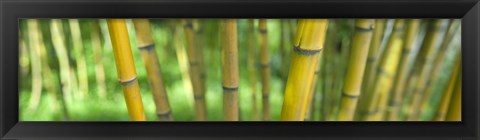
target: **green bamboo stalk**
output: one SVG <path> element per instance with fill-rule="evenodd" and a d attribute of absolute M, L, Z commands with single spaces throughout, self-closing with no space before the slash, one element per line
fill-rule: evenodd
<path fill-rule="evenodd" d="M 255 33 L 254 20 L 249 18 L 248 22 L 248 26 L 247 39 L 248 37 L 247 44 L 247 51 L 248 49 L 247 58 L 247 66 L 251 90 L 252 106 L 252 120 L 258 120 L 259 117 L 257 107 L 257 101 L 256 97 L 257 95 L 257 74 L 255 65 L 256 57 L 257 59 L 256 52 L 255 43 L 256 43 L 255 39 L 256 39 Z"/>
<path fill-rule="evenodd" d="M 449 49 L 451 45 L 450 44 L 453 38 L 453 37 L 459 28 L 460 24 L 460 21 L 455 19 L 450 19 L 449 24 L 448 24 L 446 33 L 445 33 L 440 47 L 437 56 L 436 56 L 432 67 L 429 73 L 428 80 L 426 84 L 426 88 L 424 94 L 426 95 L 422 96 L 421 103 L 421 107 L 419 111 L 420 113 L 425 111 L 428 106 L 430 99 L 434 94 L 433 91 L 434 87 L 436 87 L 434 84 L 436 80 L 437 80 L 439 76 L 440 68 L 444 63 L 444 58 L 448 49 Z"/>
<path fill-rule="evenodd" d="M 77 75 L 79 83 L 79 92 L 81 92 L 79 97 L 82 99 L 88 96 L 89 90 L 87 66 L 85 57 L 84 53 L 85 53 L 81 34 L 80 29 L 81 31 L 78 19 L 68 19 L 69 23 L 70 31 L 73 43 L 73 50 L 74 50 L 76 55 L 78 55 L 75 57 L 77 68 Z"/>
<path fill-rule="evenodd" d="M 260 19 L 259 22 L 260 43 L 260 60 L 259 58 L 260 64 L 261 75 L 262 91 L 262 101 L 263 121 L 267 121 L 271 119 L 270 110 L 270 102 L 269 98 L 270 90 L 270 76 L 271 78 L 270 71 L 270 62 L 268 50 L 267 26 L 267 20 L 265 19 Z"/>
<path fill-rule="evenodd" d="M 418 110 L 420 109 L 421 97 L 422 99 L 424 89 L 426 85 L 426 79 L 429 73 L 431 68 L 434 55 L 437 49 L 437 41 L 442 33 L 440 30 L 443 21 L 438 19 L 430 21 L 429 27 L 421 49 L 417 58 L 415 62 L 412 76 L 418 77 L 418 80 L 414 81 L 408 81 L 414 83 L 412 100 L 411 100 L 408 118 L 409 121 L 417 121 L 420 117 Z"/>
<path fill-rule="evenodd" d="M 99 21 L 94 19 L 91 23 L 91 37 L 92 45 L 93 49 L 92 49 L 95 61 L 95 71 L 97 86 L 97 93 L 100 98 L 102 98 L 106 97 L 107 93 L 107 88 L 105 80 L 105 74 L 102 56 L 103 53 L 102 48 L 101 39 L 101 35 Z"/>

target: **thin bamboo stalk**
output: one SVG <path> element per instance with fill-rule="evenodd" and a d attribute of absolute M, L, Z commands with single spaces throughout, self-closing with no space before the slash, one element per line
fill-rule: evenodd
<path fill-rule="evenodd" d="M 198 53 L 201 53 L 201 51 L 198 47 L 196 40 L 195 31 L 194 32 L 193 22 L 190 20 L 185 20 L 183 21 L 184 25 L 184 29 L 186 40 L 187 53 L 189 64 L 189 74 L 191 79 L 193 90 L 195 102 L 195 104 L 196 120 L 201 121 L 207 120 L 206 119 L 206 114 L 207 116 L 206 109 L 205 94 L 202 87 L 201 72 L 201 64 L 200 59 Z"/>
<path fill-rule="evenodd" d="M 77 75 L 79 83 L 79 92 L 81 92 L 80 96 L 80 100 L 88 96 L 89 92 L 88 79 L 87 65 L 84 53 L 84 47 L 80 30 L 81 30 L 80 27 L 78 19 L 68 19 L 69 23 L 70 31 L 73 43 L 73 48 L 77 56 L 75 57 L 77 68 Z"/>
<path fill-rule="evenodd" d="M 404 19 L 399 19 L 395 21 L 395 22 L 387 44 L 386 49 L 381 57 L 380 61 L 377 67 L 376 75 L 372 85 L 375 85 L 371 90 L 362 94 L 364 100 L 360 100 L 363 101 L 358 108 L 359 110 L 356 115 L 359 115 L 358 119 L 361 120 L 374 121 L 376 120 L 374 116 L 384 110 L 378 110 L 378 104 L 381 98 L 380 97 L 383 92 L 381 91 L 385 88 L 389 89 L 392 85 L 387 82 L 393 80 L 395 72 L 398 62 L 398 57 L 400 57 L 400 51 L 402 47 L 402 35 L 404 28 Z M 383 98 L 389 98 L 385 95 L 384 95 Z"/>
<path fill-rule="evenodd" d="M 155 45 L 153 41 L 150 24 L 148 19 L 134 19 L 133 22 L 135 27 L 137 40 L 137 47 L 140 49 L 143 61 L 147 71 L 148 80 L 151 87 L 155 105 L 156 109 L 157 116 L 160 121 L 173 121 L 172 115 L 170 107 L 166 90 L 164 84 L 161 72 L 161 67 L 155 49 Z"/>
<path fill-rule="evenodd" d="M 462 83 L 461 68 L 458 69 L 461 69 L 457 72 L 459 73 L 457 77 L 454 93 L 451 94 L 453 94 L 450 102 L 446 118 L 445 120 L 448 121 L 461 121 L 462 119 L 462 114 L 461 109 L 462 105 L 461 101 L 462 91 Z M 460 66 L 458 67 L 461 67 L 461 63 Z"/>
<path fill-rule="evenodd" d="M 453 93 L 456 92 L 456 86 L 457 80 L 459 80 L 461 76 L 461 53 L 460 51 L 456 53 L 455 63 L 452 71 L 450 74 L 450 78 L 448 83 L 447 86 L 443 92 L 439 105 L 436 111 L 436 113 L 433 119 L 433 121 L 444 121 L 446 117 L 450 102 L 452 98 Z"/>
<path fill-rule="evenodd" d="M 318 63 L 320 55 L 320 51 L 322 50 L 325 39 L 325 36 L 327 28 L 328 20 L 324 19 L 301 19 L 297 27 L 297 33 L 294 44 L 294 51 L 292 55 L 292 61 L 287 82 L 284 100 L 281 113 L 281 120 L 288 121 L 303 121 L 306 109 L 304 109 L 309 95 L 308 91 L 309 83 L 305 84 L 304 81 L 310 81 L 314 74 L 315 66 Z"/>
<path fill-rule="evenodd" d="M 252 108 L 252 113 L 253 119 L 251 120 L 258 120 L 257 99 L 256 100 L 257 92 L 257 74 L 255 64 L 256 57 L 257 59 L 256 53 L 255 42 L 256 44 L 255 38 L 256 40 L 255 31 L 254 22 L 253 18 L 248 20 L 247 44 L 248 53 L 247 54 L 247 66 L 251 90 Z"/>
<path fill-rule="evenodd" d="M 418 56 L 414 66 L 413 75 L 418 77 L 419 79 L 415 81 L 408 81 L 414 83 L 415 83 L 413 89 L 413 93 L 408 116 L 408 121 L 417 121 L 420 115 L 418 111 L 420 108 L 421 99 L 426 85 L 426 79 L 430 71 L 432 65 L 432 61 L 435 53 L 437 49 L 437 41 L 442 33 L 440 30 L 443 21 L 438 19 L 431 21 L 427 34 L 425 38 Z"/>
<path fill-rule="evenodd" d="M 127 29 L 126 21 L 123 19 L 107 19 L 108 27 L 112 44 L 119 81 L 122 86 L 124 93 L 126 103 L 129 114 L 131 120 L 136 121 L 146 121 L 143 105 L 138 83 L 132 52 L 131 51 L 130 42 Z"/>
<path fill-rule="evenodd" d="M 436 57 L 435 58 L 432 68 L 429 73 L 428 79 L 426 84 L 426 88 L 424 94 L 426 95 L 422 96 L 421 103 L 421 107 L 419 111 L 420 113 L 427 109 L 429 101 L 432 96 L 435 85 L 434 84 L 438 77 L 439 76 L 440 68 L 444 63 L 444 58 L 448 49 L 449 49 L 451 45 L 449 45 L 451 42 L 460 25 L 460 21 L 455 19 L 451 19 L 449 22 L 446 33 L 445 33 L 438 53 Z"/>
<path fill-rule="evenodd" d="M 352 43 L 352 53 L 350 53 L 350 58 L 348 62 L 348 67 L 346 75 L 344 84 L 341 95 L 341 100 L 339 114 L 337 120 L 340 121 L 352 121 L 353 119 L 358 100 L 358 98 L 361 94 L 361 84 L 363 77 L 364 72 L 367 59 L 368 51 L 370 46 L 370 42 L 372 37 L 372 31 L 375 25 L 374 20 L 370 19 L 360 19 L 355 21 L 355 32 Z"/>
<path fill-rule="evenodd" d="M 91 24 L 91 38 L 93 50 L 93 52 L 95 59 L 95 72 L 96 76 L 97 88 L 98 96 L 102 98 L 106 97 L 107 93 L 107 88 L 105 80 L 105 74 L 102 56 L 103 52 L 102 50 L 101 37 L 100 26 L 98 20 L 94 20 Z"/>
<path fill-rule="evenodd" d="M 57 19 L 53 19 L 50 23 L 50 27 L 51 33 L 53 46 L 57 56 L 58 56 L 58 60 L 60 69 L 61 93 L 61 101 L 63 108 L 64 115 L 64 119 L 67 120 L 69 119 L 68 105 L 70 102 L 70 96 L 74 85 L 71 70 L 68 55 L 65 44 L 64 39 L 63 29 L 61 20 Z"/>
<path fill-rule="evenodd" d="M 237 29 L 237 21 L 234 19 L 225 19 L 223 27 L 224 29 L 223 41 L 222 56 L 222 72 L 223 94 L 223 106 L 224 120 L 229 121 L 238 121 L 238 114 L 239 110 L 238 105 L 238 90 L 239 82 L 238 51 L 237 44 L 238 46 Z"/>
<path fill-rule="evenodd" d="M 362 93 L 367 92 L 368 88 L 370 88 L 373 81 L 375 77 L 375 71 L 378 64 L 378 57 L 380 57 L 380 50 L 384 34 L 387 21 L 386 19 L 376 19 L 375 22 L 375 27 L 373 31 L 372 39 L 370 45 L 368 53 L 367 63 L 365 67 L 365 71 L 364 76 L 362 83 Z"/>
<path fill-rule="evenodd" d="M 36 63 L 31 63 L 32 71 L 32 92 L 29 100 L 28 109 L 30 111 L 35 111 L 39 105 L 42 92 L 42 61 L 37 61 L 40 60 L 40 47 L 42 47 L 40 44 L 40 34 L 38 28 L 39 27 L 38 22 L 36 19 L 28 19 L 27 22 L 29 41 L 29 45 L 31 49 L 30 54 L 30 61 Z"/>
<path fill-rule="evenodd" d="M 404 38 L 406 42 L 403 44 L 403 48 L 400 60 L 398 67 L 397 74 L 395 75 L 395 79 L 393 83 L 392 91 L 388 93 L 391 94 L 388 102 L 388 106 L 386 119 L 390 121 L 399 121 L 400 105 L 402 101 L 406 79 L 409 72 L 409 62 L 411 58 L 411 53 L 414 43 L 415 39 L 417 36 L 420 23 L 420 19 L 411 19 L 407 21 L 407 28 L 406 33 Z"/>
<path fill-rule="evenodd" d="M 259 22 L 260 43 L 260 67 L 261 73 L 262 93 L 262 101 L 263 121 L 267 121 L 271 119 L 270 110 L 270 102 L 269 98 L 270 90 L 270 76 L 271 78 L 270 71 L 270 62 L 268 50 L 267 26 L 267 20 L 265 19 L 260 19 Z"/>

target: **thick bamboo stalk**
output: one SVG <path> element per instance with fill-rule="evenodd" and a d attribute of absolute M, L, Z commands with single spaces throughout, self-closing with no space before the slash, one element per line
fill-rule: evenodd
<path fill-rule="evenodd" d="M 27 21 L 29 45 L 31 49 L 30 54 L 30 61 L 35 63 L 31 63 L 32 71 L 32 90 L 31 95 L 29 100 L 28 109 L 30 111 L 35 111 L 37 108 L 40 102 L 40 98 L 42 93 L 42 61 L 38 61 L 40 60 L 40 47 L 42 47 L 40 44 L 40 35 L 38 27 L 39 27 L 37 19 L 29 19 Z"/>
<path fill-rule="evenodd" d="M 435 82 L 438 79 L 441 66 L 444 64 L 444 58 L 448 49 L 449 49 L 451 45 L 449 45 L 453 38 L 453 37 L 459 28 L 460 24 L 460 21 L 455 19 L 451 19 L 449 22 L 447 30 L 444 36 L 438 53 L 436 57 L 435 58 L 431 71 L 429 73 L 428 80 L 426 84 L 426 88 L 424 94 L 426 95 L 422 96 L 421 103 L 421 110 L 419 110 L 420 113 L 427 108 L 431 97 L 432 97 Z"/>
<path fill-rule="evenodd" d="M 93 52 L 95 59 L 95 73 L 96 77 L 97 87 L 98 96 L 102 98 L 106 97 L 107 93 L 107 88 L 105 80 L 105 74 L 102 56 L 103 52 L 102 50 L 101 37 L 100 26 L 98 20 L 94 20 L 91 24 L 91 38 L 93 50 Z"/>
<path fill-rule="evenodd" d="M 126 103 L 129 114 L 131 120 L 136 121 L 146 121 L 143 105 L 138 83 L 137 76 L 130 44 L 127 28 L 126 21 L 123 19 L 108 19 L 107 22 L 113 49 L 117 71 L 119 81 L 122 86 L 124 93 Z"/>
<path fill-rule="evenodd" d="M 67 120 L 69 119 L 68 106 L 70 102 L 71 97 L 70 99 L 71 92 L 74 91 L 72 89 L 75 84 L 73 82 L 73 73 L 71 73 L 71 71 L 69 59 L 64 40 L 64 36 L 62 24 L 61 20 L 57 19 L 53 19 L 50 23 L 50 27 L 51 33 L 53 46 L 57 56 L 58 56 L 59 65 L 60 69 L 61 93 L 61 98 L 64 114 L 64 119 Z"/>
<path fill-rule="evenodd" d="M 259 22 L 260 43 L 260 69 L 261 73 L 262 93 L 262 101 L 263 121 L 267 121 L 271 119 L 270 110 L 270 102 L 269 98 L 270 90 L 270 76 L 271 78 L 270 71 L 270 62 L 268 50 L 267 26 L 267 20 L 265 19 L 260 19 Z"/>
<path fill-rule="evenodd" d="M 420 24 L 420 19 L 411 19 L 407 21 L 407 28 L 406 33 L 404 38 L 405 42 L 402 47 L 403 49 L 401 55 L 400 61 L 398 67 L 397 74 L 395 75 L 395 79 L 393 83 L 392 91 L 388 93 L 391 94 L 388 103 L 387 114 L 386 119 L 390 121 L 399 121 L 400 105 L 402 101 L 405 84 L 407 76 L 409 72 L 409 62 L 411 58 L 411 52 L 416 38 L 418 33 L 418 29 Z"/>
<path fill-rule="evenodd" d="M 194 32 L 193 22 L 190 20 L 185 20 L 183 21 L 184 25 L 184 29 L 186 40 L 187 53 L 189 64 L 189 76 L 190 74 L 192 84 L 195 102 L 195 104 L 196 120 L 201 121 L 207 120 L 206 119 L 206 114 L 207 116 L 206 109 L 205 94 L 202 87 L 201 72 L 201 64 L 200 59 L 198 53 L 201 53 L 201 51 L 198 47 L 196 40 L 195 31 Z"/>
<path fill-rule="evenodd" d="M 297 27 L 297 33 L 294 44 L 294 51 L 292 55 L 292 60 L 286 87 L 285 95 L 281 115 L 281 120 L 288 121 L 303 121 L 305 113 L 305 109 L 304 108 L 307 101 L 309 88 L 309 83 L 305 83 L 305 81 L 311 81 L 308 79 L 313 77 L 315 68 L 315 64 L 317 64 L 319 60 L 320 52 L 322 50 L 325 39 L 328 21 L 325 19 L 301 19 Z"/>
<path fill-rule="evenodd" d="M 448 83 L 444 90 L 438 107 L 436 111 L 436 113 L 433 119 L 433 121 L 444 121 L 449 107 L 450 102 L 452 98 L 452 95 L 455 91 L 457 79 L 458 81 L 460 76 L 461 78 L 461 54 L 460 50 L 457 54 L 454 66 L 452 71 L 450 74 L 450 78 Z"/>
<path fill-rule="evenodd" d="M 380 96 L 383 92 L 381 91 L 385 88 L 389 89 L 392 85 L 387 82 L 393 80 L 395 72 L 398 62 L 398 57 L 400 57 L 400 51 L 402 47 L 402 35 L 404 28 L 404 19 L 399 19 L 395 21 L 395 22 L 387 44 L 386 49 L 381 57 L 380 61 L 376 69 L 377 69 L 376 75 L 372 85 L 376 85 L 370 90 L 368 90 L 363 94 L 364 98 L 360 102 L 359 110 L 356 115 L 359 115 L 358 119 L 361 120 L 374 121 L 375 117 L 374 116 L 384 110 L 378 110 L 378 104 L 380 100 Z M 383 98 L 389 98 L 384 95 Z"/>
<path fill-rule="evenodd" d="M 161 72 L 161 67 L 155 49 L 155 45 L 153 41 L 150 25 L 148 19 L 134 19 L 133 21 L 135 28 L 137 40 L 137 47 L 140 49 L 143 61 L 146 68 L 148 79 L 153 96 L 156 109 L 157 116 L 160 121 L 171 121 L 173 120 L 171 111 L 166 90 L 164 84 Z"/>
<path fill-rule="evenodd" d="M 345 82 L 342 90 L 341 97 L 340 108 L 337 120 L 340 121 L 352 121 L 353 119 L 358 100 L 358 98 L 361 94 L 361 86 L 366 62 L 372 36 L 372 31 L 374 28 L 374 20 L 370 19 L 360 19 L 355 21 L 355 31 L 354 36 L 352 42 L 352 50 L 348 63 L 348 67 L 345 79 Z"/>
<path fill-rule="evenodd" d="M 80 27 L 78 19 L 68 19 L 69 23 L 70 31 L 73 43 L 73 48 L 75 52 L 76 57 L 75 57 L 77 68 L 77 75 L 79 83 L 79 92 L 81 92 L 80 96 L 80 99 L 82 99 L 87 96 L 88 96 L 89 92 L 88 79 L 87 69 L 87 65 L 84 53 L 84 47 L 82 38 L 80 30 L 81 30 Z"/>
<path fill-rule="evenodd" d="M 251 90 L 252 108 L 252 120 L 258 120 L 257 99 L 256 100 L 257 92 L 257 71 L 255 65 L 256 57 L 257 59 L 256 52 L 256 47 L 255 43 L 256 43 L 255 39 L 256 39 L 255 33 L 254 20 L 249 18 L 248 22 L 248 26 L 247 39 L 248 37 L 247 44 L 247 51 L 248 49 L 247 58 L 247 66 Z"/>
<path fill-rule="evenodd" d="M 461 69 L 457 72 L 459 73 L 457 77 L 454 93 L 453 91 L 452 95 L 453 93 L 449 106 L 448 111 L 446 115 L 446 121 L 461 121 L 462 119 L 462 114 L 461 110 L 462 106 L 461 103 L 462 99 L 462 83 L 461 68 L 458 69 Z M 460 66 L 458 67 L 461 67 L 461 63 Z"/>
<path fill-rule="evenodd" d="M 431 22 L 427 33 L 418 56 L 416 60 L 414 65 L 413 76 L 417 76 L 419 79 L 415 81 L 408 81 L 414 83 L 415 83 L 413 89 L 412 98 L 408 115 L 408 121 L 417 121 L 420 115 L 418 111 L 420 108 L 421 99 L 424 94 L 423 94 L 426 84 L 427 77 L 430 71 L 435 52 L 438 44 L 437 41 L 442 33 L 440 30 L 442 24 L 442 20 L 437 19 L 432 21 Z"/>
<path fill-rule="evenodd" d="M 304 118 L 305 121 L 309 121 L 314 119 L 313 115 L 315 111 L 313 105 L 315 105 L 316 100 L 315 95 L 316 97 L 316 92 L 315 92 L 317 87 L 316 87 L 318 79 L 321 64 L 321 60 L 320 59 L 317 65 L 316 63 L 316 67 L 315 69 L 313 78 L 311 82 L 311 84 L 308 91 L 309 95 L 307 101 L 305 109 L 306 109 L 306 114 Z M 322 51 L 321 53 L 323 53 Z"/>
<path fill-rule="evenodd" d="M 224 120 L 229 121 L 238 121 L 238 114 L 239 110 L 238 105 L 238 94 L 239 78 L 238 55 L 238 50 L 237 45 L 238 47 L 237 28 L 237 21 L 234 19 L 225 19 L 223 24 L 224 32 L 223 39 L 224 39 L 223 43 L 222 52 L 222 73 L 223 95 L 223 106 Z"/>

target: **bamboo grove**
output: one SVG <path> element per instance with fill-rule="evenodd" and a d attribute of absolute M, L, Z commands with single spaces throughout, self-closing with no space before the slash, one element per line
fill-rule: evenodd
<path fill-rule="evenodd" d="M 461 121 L 462 68 L 459 19 L 21 19 L 19 23 L 19 109 L 20 121 Z"/>

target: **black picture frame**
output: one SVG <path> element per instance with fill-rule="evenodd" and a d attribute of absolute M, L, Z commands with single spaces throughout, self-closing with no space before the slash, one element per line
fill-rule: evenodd
<path fill-rule="evenodd" d="M 0 7 L 1 34 L 0 41 L 0 139 L 85 139 L 90 138 L 117 139 L 121 138 L 130 139 L 252 139 L 417 139 L 454 140 L 479 140 L 479 95 L 478 85 L 479 50 L 479 5 L 478 0 L 310 0 L 156 0 L 130 0 L 126 1 L 98 0 L 0 0 Z M 18 122 L 18 18 L 462 18 L 462 24 L 462 73 L 463 77 L 462 112 L 462 122 Z"/>

